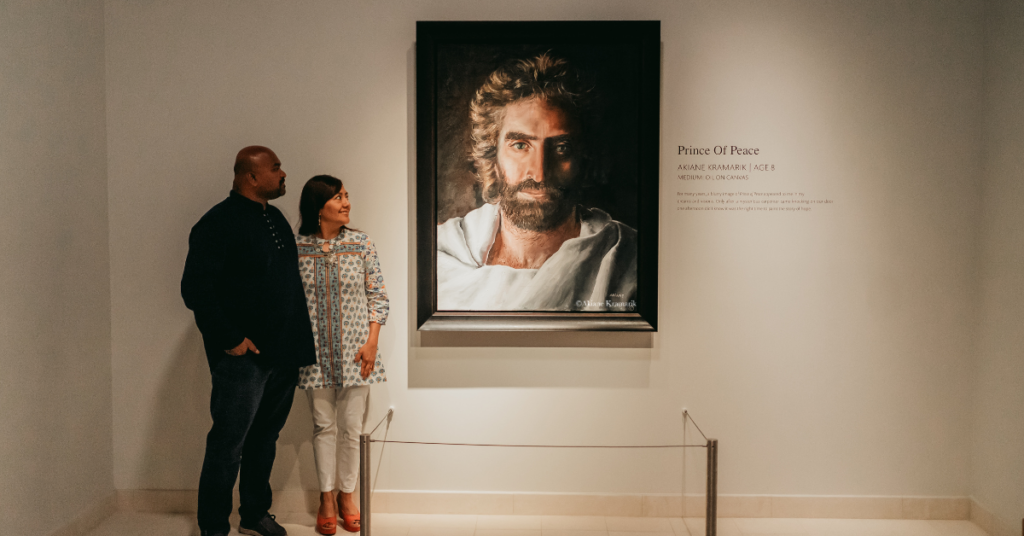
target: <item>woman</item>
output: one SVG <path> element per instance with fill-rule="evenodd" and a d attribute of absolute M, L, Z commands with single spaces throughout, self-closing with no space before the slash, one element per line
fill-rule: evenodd
<path fill-rule="evenodd" d="M 300 268 L 317 349 L 317 364 L 301 368 L 297 387 L 306 391 L 314 423 L 313 448 L 321 495 L 316 530 L 321 534 L 335 534 L 339 512 L 343 528 L 350 532 L 358 532 L 360 515 L 353 496 L 358 474 L 358 438 L 364 423 L 370 384 L 387 381 L 378 350 L 378 334 L 388 315 L 389 305 L 375 247 L 366 234 L 346 227 L 350 220 L 350 201 L 341 181 L 331 176 L 320 175 L 312 178 L 304 185 L 300 200 L 300 226 L 297 237 Z"/>

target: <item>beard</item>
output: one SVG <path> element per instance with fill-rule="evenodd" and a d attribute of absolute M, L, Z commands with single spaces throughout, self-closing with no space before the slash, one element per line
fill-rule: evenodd
<path fill-rule="evenodd" d="M 514 186 L 509 185 L 499 168 L 499 201 L 501 209 L 511 224 L 520 229 L 537 232 L 543 232 L 553 229 L 566 221 L 573 213 L 577 198 L 575 189 L 554 187 L 545 182 L 539 183 L 529 178 Z M 520 198 L 517 194 L 526 189 L 542 191 L 547 194 L 547 199 L 540 200 Z"/>
<path fill-rule="evenodd" d="M 271 188 L 263 192 L 264 196 L 267 200 L 272 200 L 277 199 L 285 195 L 286 191 L 286 187 L 284 179 L 281 179 L 279 185 L 275 188 Z"/>

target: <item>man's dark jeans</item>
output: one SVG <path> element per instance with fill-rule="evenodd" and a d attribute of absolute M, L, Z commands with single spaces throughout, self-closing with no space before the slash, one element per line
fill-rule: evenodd
<path fill-rule="evenodd" d="M 207 437 L 205 456 L 199 486 L 198 523 L 202 530 L 229 532 L 234 482 L 239 477 L 240 513 L 243 522 L 256 523 L 267 514 L 272 503 L 272 495 L 269 479 L 276 454 L 276 442 L 289 414 L 295 391 L 298 368 L 277 368 L 261 363 L 250 353 L 244 356 L 224 356 L 212 368 L 211 412 L 213 425 Z"/>

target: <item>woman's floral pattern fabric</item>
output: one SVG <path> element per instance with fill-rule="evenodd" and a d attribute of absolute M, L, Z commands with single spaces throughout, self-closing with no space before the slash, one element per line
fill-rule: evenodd
<path fill-rule="evenodd" d="M 329 240 L 303 235 L 296 236 L 299 254 L 299 266 L 317 350 L 318 363 L 300 369 L 298 387 L 305 389 L 349 387 L 384 382 L 386 377 L 378 347 L 374 370 L 367 379 L 362 378 L 359 364 L 354 361 L 358 351 L 368 340 L 370 322 L 385 323 L 389 310 L 389 303 L 375 247 L 366 234 L 344 228 L 337 237 Z"/>

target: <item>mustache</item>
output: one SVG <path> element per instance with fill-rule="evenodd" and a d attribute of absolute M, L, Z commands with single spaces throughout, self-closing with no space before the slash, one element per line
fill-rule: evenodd
<path fill-rule="evenodd" d="M 528 189 L 531 190 L 539 190 L 552 194 L 561 195 L 565 193 L 566 189 L 553 186 L 546 182 L 542 183 L 538 183 L 533 178 L 528 178 L 522 182 L 508 189 L 507 190 L 509 194 L 514 194 Z"/>

